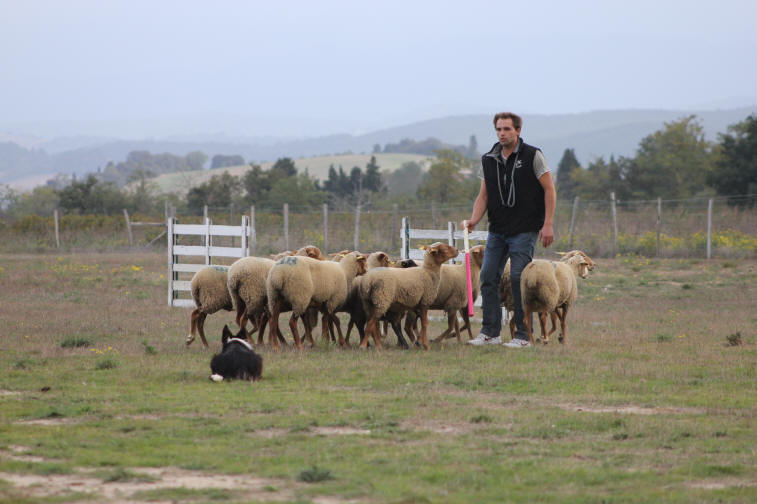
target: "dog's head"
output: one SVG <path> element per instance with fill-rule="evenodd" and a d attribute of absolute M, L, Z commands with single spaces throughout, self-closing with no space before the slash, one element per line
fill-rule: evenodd
<path fill-rule="evenodd" d="M 227 325 L 224 325 L 222 332 L 222 339 L 221 337 L 222 344 L 222 351 L 226 349 L 230 343 L 231 340 L 235 339 L 239 340 L 246 341 L 246 332 L 244 328 L 240 328 L 239 332 L 235 335 L 231 332 Z"/>

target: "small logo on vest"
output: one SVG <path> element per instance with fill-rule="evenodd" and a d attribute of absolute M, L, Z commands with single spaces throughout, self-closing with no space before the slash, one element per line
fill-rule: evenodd
<path fill-rule="evenodd" d="M 520 160 L 516 160 L 514 167 L 516 169 L 517 169 L 521 168 L 522 164 L 522 161 Z"/>

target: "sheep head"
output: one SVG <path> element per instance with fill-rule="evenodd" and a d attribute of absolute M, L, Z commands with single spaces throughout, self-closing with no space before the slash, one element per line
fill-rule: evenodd
<path fill-rule="evenodd" d="M 588 278 L 588 273 L 594 269 L 594 265 L 590 258 L 587 257 L 580 253 L 576 254 L 565 261 L 562 261 L 570 265 L 582 279 Z"/>
<path fill-rule="evenodd" d="M 561 261 L 566 262 L 571 258 L 577 255 L 582 256 L 585 260 L 588 266 L 587 266 L 589 271 L 593 271 L 595 267 L 595 263 L 593 261 L 588 255 L 583 252 L 579 250 L 573 250 L 566 253 L 560 253 L 562 256 Z"/>
<path fill-rule="evenodd" d="M 389 267 L 391 262 L 390 258 L 385 252 L 381 251 L 377 251 L 372 253 L 368 256 L 368 267 L 372 268 L 377 267 Z"/>
<path fill-rule="evenodd" d="M 425 258 L 431 258 L 435 264 L 440 265 L 448 260 L 456 257 L 460 253 L 456 247 L 441 242 L 437 242 L 426 248 Z"/>
<path fill-rule="evenodd" d="M 296 255 L 305 256 L 318 260 L 326 260 L 328 257 L 324 256 L 319 248 L 313 245 L 309 245 L 301 248 L 296 252 Z"/>
<path fill-rule="evenodd" d="M 482 267 L 484 255 L 485 247 L 484 245 L 478 245 L 470 248 L 470 256 L 472 261 L 478 268 Z"/>

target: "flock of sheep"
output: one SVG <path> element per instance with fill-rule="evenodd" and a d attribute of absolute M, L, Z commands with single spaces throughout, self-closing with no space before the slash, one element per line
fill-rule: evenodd
<path fill-rule="evenodd" d="M 382 335 L 378 324 L 383 321 L 385 335 L 388 324 L 392 326 L 399 346 L 409 348 L 401 326 L 404 317 L 404 330 L 411 342 L 426 349 L 430 348 L 427 332 L 429 310 L 443 310 L 447 315 L 448 327 L 435 341 L 454 336 L 462 343 L 461 331 L 468 330 L 469 338 L 473 337 L 467 310 L 466 265 L 445 264 L 458 255 L 458 248 L 439 242 L 425 248 L 423 262 L 418 264 L 411 260 L 393 262 L 385 252 L 362 253 L 355 251 L 342 251 L 328 258 L 315 246 L 306 246 L 295 252 L 287 251 L 270 258 L 244 257 L 229 266 L 208 266 L 197 272 L 191 280 L 191 293 L 196 306 L 190 317 L 190 332 L 185 344 L 190 345 L 198 332 L 204 345 L 208 346 L 203 327 L 206 316 L 221 310 L 234 311 L 237 324 L 248 337 L 258 331 L 258 344 L 263 344 L 266 325 L 269 330 L 269 344 L 276 349 L 287 342 L 279 328 L 278 319 L 281 312 L 291 311 L 289 326 L 295 345 L 301 349 L 303 340 L 315 345 L 312 332 L 321 313 L 322 339 L 336 341 L 335 327 L 339 346 L 348 346 L 351 329 L 355 325 L 360 335 L 360 347 L 367 347 L 371 338 L 376 347 L 382 348 Z M 585 278 L 594 267 L 593 261 L 581 251 L 573 251 L 564 255 L 560 261 L 533 260 L 521 275 L 522 298 L 529 331 L 532 312 L 538 313 L 544 344 L 560 321 L 559 342 L 565 342 L 567 313 L 577 296 L 577 277 Z M 486 246 L 478 245 L 470 249 L 473 298 L 478 297 L 480 272 Z M 510 311 L 514 310 L 510 285 L 509 261 L 500 284 L 501 304 Z M 350 319 L 345 338 L 338 316 L 340 312 L 349 313 Z M 553 328 L 547 333 L 545 320 L 550 316 Z M 301 339 L 297 319 L 302 319 L 304 334 Z M 458 312 L 465 325 L 459 327 Z M 246 329 L 248 321 L 252 326 L 249 333 Z M 511 336 L 515 324 L 511 319 Z"/>

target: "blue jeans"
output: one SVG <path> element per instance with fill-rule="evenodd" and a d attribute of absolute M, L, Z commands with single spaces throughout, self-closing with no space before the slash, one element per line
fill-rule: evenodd
<path fill-rule="evenodd" d="M 515 310 L 514 316 L 516 325 L 515 338 L 529 340 L 524 320 L 524 311 L 522 306 L 520 284 L 521 274 L 526 265 L 532 261 L 535 246 L 538 236 L 538 232 L 528 232 L 506 237 L 501 234 L 489 232 L 487 240 L 482 268 L 480 273 L 483 319 L 481 332 L 490 337 L 496 337 L 500 335 L 502 324 L 502 312 L 498 288 L 508 257 L 511 263 L 511 285 Z"/>

